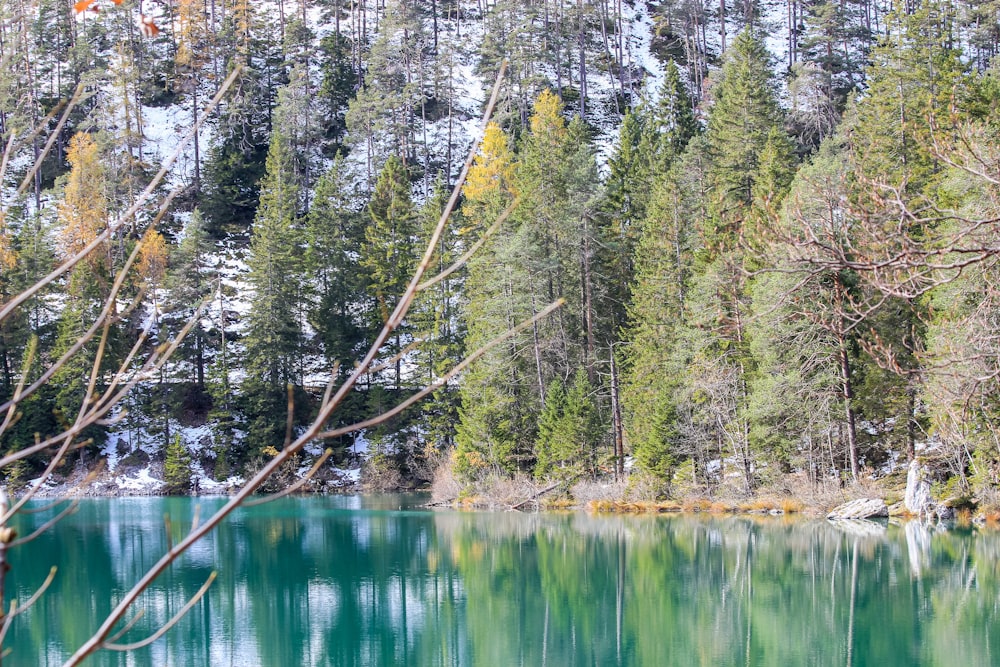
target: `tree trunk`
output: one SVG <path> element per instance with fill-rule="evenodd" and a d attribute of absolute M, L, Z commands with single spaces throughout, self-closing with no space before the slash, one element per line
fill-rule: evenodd
<path fill-rule="evenodd" d="M 853 397 L 852 374 L 845 332 L 846 324 L 843 308 L 844 296 L 844 287 L 839 275 L 837 276 L 835 297 L 840 319 L 838 329 L 836 333 L 838 341 L 842 389 L 847 429 L 847 443 L 852 479 L 856 482 L 859 476 L 859 470 L 855 416 L 852 404 Z"/>
<path fill-rule="evenodd" d="M 620 480 L 624 478 L 623 428 L 620 403 L 619 382 L 614 350 L 612 346 L 610 358 L 611 382 L 611 394 L 614 440 L 615 474 L 615 479 Z"/>

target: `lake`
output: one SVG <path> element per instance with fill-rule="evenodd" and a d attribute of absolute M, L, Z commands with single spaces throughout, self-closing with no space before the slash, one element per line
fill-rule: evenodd
<path fill-rule="evenodd" d="M 419 509 L 420 496 L 293 497 L 240 511 L 175 565 L 140 602 L 145 615 L 120 642 L 137 641 L 173 615 L 215 569 L 219 574 L 205 599 L 162 639 L 133 653 L 100 652 L 88 665 L 264 666 L 337 665 L 484 665 L 489 667 L 562 665 L 1000 665 L 1000 533 L 968 529 L 930 530 L 918 524 L 836 527 L 824 521 L 764 517 L 616 516 L 430 511 Z M 35 541 L 12 552 L 8 595 L 26 600 L 54 564 L 60 568 L 54 583 L 33 609 L 15 620 L 5 646 L 12 650 L 2 665 L 57 666 L 98 626 L 112 604 L 173 541 L 180 540 L 200 504 L 203 517 L 223 499 L 137 498 L 84 500 L 78 512 Z M 52 512 L 23 516 L 20 534 L 45 521 Z"/>

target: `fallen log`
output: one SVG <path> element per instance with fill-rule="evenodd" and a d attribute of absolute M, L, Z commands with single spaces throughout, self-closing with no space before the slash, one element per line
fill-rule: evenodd
<path fill-rule="evenodd" d="M 510 507 L 511 510 L 519 510 L 524 506 L 532 502 L 537 502 L 540 497 L 560 487 L 567 487 L 577 479 L 579 475 L 573 477 L 566 480 L 559 481 L 537 492 L 528 498 Z"/>

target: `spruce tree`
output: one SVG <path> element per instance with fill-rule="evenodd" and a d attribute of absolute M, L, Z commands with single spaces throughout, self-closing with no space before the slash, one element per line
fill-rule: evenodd
<path fill-rule="evenodd" d="M 409 174 L 402 160 L 394 155 L 387 161 L 380 174 L 367 208 L 369 220 L 358 264 L 368 272 L 367 287 L 375 308 L 369 313 L 369 334 L 372 338 L 387 321 L 397 306 L 413 274 L 417 260 L 415 246 L 417 231 L 417 217 L 410 193 Z M 401 388 L 401 360 L 397 355 L 402 350 L 403 336 L 411 334 L 408 326 L 396 327 L 388 353 L 395 357 L 393 379 L 395 389 Z"/>
<path fill-rule="evenodd" d="M 89 134 L 78 133 L 71 140 L 67 155 L 70 166 L 62 202 L 59 207 L 59 245 L 63 256 L 73 256 L 98 237 L 108 223 L 105 174 L 101 164 L 98 145 Z M 57 336 L 52 354 L 57 358 L 70 349 L 82 336 L 98 316 L 111 292 L 113 268 L 110 243 L 103 242 L 69 273 L 66 287 L 67 301 L 59 317 Z M 97 357 L 98 341 L 92 340 L 60 367 L 53 376 L 52 386 L 56 387 L 55 404 L 62 425 L 72 424 L 80 413 Z M 114 341 L 110 341 L 101 361 L 103 367 L 113 364 Z M 87 429 L 83 437 L 93 437 L 97 443 L 103 436 L 104 428 L 95 426 Z M 117 332 L 117 327 L 111 325 L 109 332 L 114 336 Z"/>
<path fill-rule="evenodd" d="M 167 298 L 165 319 L 176 326 L 183 326 L 212 293 L 216 282 L 215 272 L 209 257 L 212 247 L 205 228 L 205 221 L 199 209 L 195 209 L 183 230 L 183 237 L 171 254 L 169 272 L 166 280 Z M 206 380 L 206 355 L 207 336 L 204 324 L 204 311 L 181 344 L 174 356 L 175 361 L 190 363 L 192 374 L 188 377 L 196 386 L 199 392 L 204 391 Z"/>
<path fill-rule="evenodd" d="M 366 289 L 367 273 L 357 270 L 357 263 L 365 238 L 366 216 L 354 209 L 348 171 L 343 159 L 337 157 L 317 183 L 314 201 L 306 220 L 306 274 L 312 277 L 309 287 L 311 298 L 308 315 L 309 324 L 315 329 L 328 368 L 339 362 L 341 375 L 346 376 L 361 349 L 369 323 L 362 319 L 363 313 L 372 311 L 372 300 Z"/>
<path fill-rule="evenodd" d="M 536 455 L 535 475 L 539 477 L 555 476 L 564 479 L 569 479 L 594 469 L 597 451 L 602 434 L 596 408 L 591 395 L 593 390 L 587 378 L 586 371 L 582 368 L 577 370 L 568 392 L 563 389 L 561 380 L 554 380 L 547 389 L 545 405 L 539 417 L 538 442 L 535 449 Z"/>
<path fill-rule="evenodd" d="M 242 398 L 249 423 L 247 442 L 251 453 L 257 453 L 267 447 L 278 447 L 284 438 L 287 413 L 286 386 L 301 384 L 303 348 L 302 323 L 302 249 L 300 221 L 297 216 L 299 194 L 292 167 L 293 154 L 287 139 L 279 127 L 272 135 L 267 164 L 267 171 L 261 187 L 261 202 L 255 218 L 250 257 L 248 281 L 253 291 L 245 339 L 247 377 L 242 388 Z"/>
<path fill-rule="evenodd" d="M 177 495 L 187 493 L 191 486 L 191 461 L 190 456 L 180 434 L 176 434 L 166 449 L 164 465 L 164 474 L 165 490 L 168 494 Z"/>

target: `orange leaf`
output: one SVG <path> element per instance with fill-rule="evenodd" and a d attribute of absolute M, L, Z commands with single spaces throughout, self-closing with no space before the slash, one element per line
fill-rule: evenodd
<path fill-rule="evenodd" d="M 73 5 L 75 13 L 81 13 L 87 10 L 96 0 L 80 0 Z"/>

